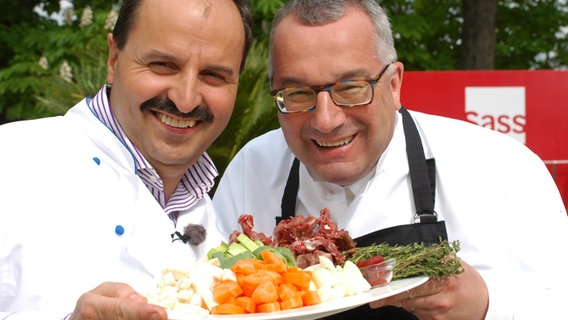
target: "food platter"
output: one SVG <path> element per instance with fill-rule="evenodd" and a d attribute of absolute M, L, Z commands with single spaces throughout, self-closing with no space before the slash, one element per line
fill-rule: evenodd
<path fill-rule="evenodd" d="M 371 290 L 355 295 L 306 307 L 270 313 L 260 313 L 241 315 L 208 315 L 200 318 L 194 314 L 182 313 L 178 313 L 174 311 L 168 311 L 168 320 L 187 320 L 199 318 L 202 319 L 220 319 L 227 320 L 238 319 L 255 320 L 302 319 L 312 319 L 321 318 L 348 310 L 375 301 L 386 298 L 416 287 L 426 282 L 429 277 L 423 276 L 390 281 L 388 284 L 372 288 Z"/>
<path fill-rule="evenodd" d="M 375 301 L 386 298 L 416 287 L 424 283 L 429 279 L 425 276 L 390 281 L 388 284 L 373 288 L 366 292 L 351 296 L 310 306 L 289 310 L 281 311 L 270 313 L 260 313 L 240 315 L 208 315 L 200 319 L 222 319 L 227 320 L 238 319 L 255 320 L 302 319 L 314 319 L 324 317 L 345 311 Z M 178 313 L 174 311 L 168 311 L 168 320 L 185 320 L 196 319 L 196 314 Z"/>

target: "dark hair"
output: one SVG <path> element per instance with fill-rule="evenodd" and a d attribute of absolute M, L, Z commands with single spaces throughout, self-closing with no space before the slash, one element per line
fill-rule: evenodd
<path fill-rule="evenodd" d="M 127 41 L 129 33 L 133 27 L 136 18 L 136 14 L 143 0 L 123 0 L 116 23 L 112 32 L 115 41 L 118 49 L 123 49 Z M 244 50 L 240 67 L 240 72 L 243 71 L 248 53 L 250 49 L 252 41 L 252 28 L 253 20 L 250 8 L 246 0 L 233 0 L 238 9 L 242 19 L 245 36 Z"/>

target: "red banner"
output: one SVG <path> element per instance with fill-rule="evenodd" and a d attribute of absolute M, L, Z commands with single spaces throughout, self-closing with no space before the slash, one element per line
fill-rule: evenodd
<path fill-rule="evenodd" d="M 568 204 L 568 71 L 539 70 L 537 71 L 450 71 L 428 72 L 405 72 L 404 76 L 401 96 L 402 102 L 408 109 L 446 116 L 467 121 L 510 135 L 525 144 L 544 160 L 557 184 L 566 207 Z"/>

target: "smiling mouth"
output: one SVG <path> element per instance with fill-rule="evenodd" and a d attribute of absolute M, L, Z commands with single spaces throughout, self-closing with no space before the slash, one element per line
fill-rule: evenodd
<path fill-rule="evenodd" d="M 349 143 L 353 140 L 354 136 L 350 136 L 341 140 L 331 142 L 327 142 L 315 140 L 316 144 L 321 147 L 325 148 L 329 148 L 338 147 L 345 145 Z"/>
<path fill-rule="evenodd" d="M 161 113 L 157 113 L 157 116 L 160 121 L 165 124 L 172 127 L 184 129 L 186 128 L 190 128 L 195 126 L 197 122 L 196 120 L 183 120 L 173 118 L 168 116 L 168 115 Z"/>

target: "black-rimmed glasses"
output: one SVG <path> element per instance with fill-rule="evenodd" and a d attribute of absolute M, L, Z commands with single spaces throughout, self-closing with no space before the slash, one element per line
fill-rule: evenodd
<path fill-rule="evenodd" d="M 375 79 L 365 80 L 346 80 L 321 86 L 309 86 L 285 88 L 272 90 L 270 94 L 274 97 L 276 105 L 281 113 L 295 113 L 311 111 L 316 108 L 317 94 L 322 91 L 328 92 L 336 105 L 342 107 L 350 107 L 369 104 L 374 99 L 374 86 L 392 63 L 392 61 L 384 66 Z"/>

